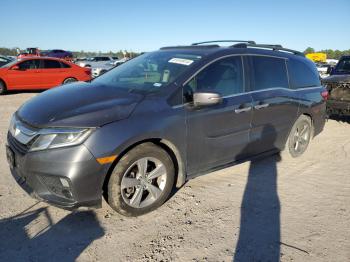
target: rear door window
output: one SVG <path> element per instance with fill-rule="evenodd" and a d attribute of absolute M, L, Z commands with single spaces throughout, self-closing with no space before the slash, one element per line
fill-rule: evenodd
<path fill-rule="evenodd" d="M 293 59 L 288 60 L 288 69 L 291 85 L 291 87 L 295 89 L 299 88 L 312 87 L 316 87 L 321 85 L 320 80 L 319 74 L 317 70 L 315 65 L 311 64 L 313 62 L 305 61 L 301 61 Z"/>
<path fill-rule="evenodd" d="M 288 76 L 287 71 L 285 59 L 274 57 L 256 56 L 251 57 L 251 62 L 253 73 L 253 77 L 252 86 L 253 90 L 261 90 L 275 88 L 289 88 Z"/>
<path fill-rule="evenodd" d="M 44 60 L 44 63 L 43 68 L 46 69 L 50 69 L 61 68 L 61 65 L 59 61 L 53 60 Z"/>

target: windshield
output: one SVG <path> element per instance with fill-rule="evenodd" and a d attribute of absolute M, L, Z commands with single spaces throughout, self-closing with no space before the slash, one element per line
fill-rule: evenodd
<path fill-rule="evenodd" d="M 2 66 L 1 67 L 1 68 L 5 68 L 10 67 L 16 64 L 17 62 L 18 64 L 18 60 L 13 60 L 15 61 L 12 61 Z"/>
<path fill-rule="evenodd" d="M 113 86 L 131 91 L 152 92 L 160 89 L 175 81 L 181 74 L 202 57 L 198 55 L 186 53 L 185 52 L 181 53 L 174 51 L 158 51 L 144 54 L 137 57 L 113 69 L 92 81 L 96 83 Z"/>
<path fill-rule="evenodd" d="M 349 58 L 345 58 L 341 59 L 337 65 L 335 70 L 339 72 L 349 72 L 350 74 L 350 56 Z"/>

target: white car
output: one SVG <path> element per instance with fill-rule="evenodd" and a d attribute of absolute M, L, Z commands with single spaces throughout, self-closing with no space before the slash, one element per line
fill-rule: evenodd
<path fill-rule="evenodd" d="M 123 58 L 121 59 L 115 60 L 111 62 L 100 64 L 92 67 L 92 77 L 94 78 L 102 74 L 103 74 L 111 69 L 124 63 L 130 59 L 131 58 Z"/>
<path fill-rule="evenodd" d="M 325 78 L 325 77 L 329 76 L 329 71 L 330 65 L 328 64 L 316 64 L 317 70 L 319 73 L 321 78 Z"/>
<path fill-rule="evenodd" d="M 95 57 L 89 58 L 84 61 L 78 62 L 78 65 L 82 67 L 92 67 L 90 68 L 98 67 L 98 66 L 113 62 L 115 61 L 112 57 L 106 56 L 97 56 Z"/>

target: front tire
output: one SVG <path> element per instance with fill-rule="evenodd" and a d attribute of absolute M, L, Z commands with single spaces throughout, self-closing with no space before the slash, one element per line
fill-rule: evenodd
<path fill-rule="evenodd" d="M 307 149 L 313 134 L 312 123 L 310 117 L 309 117 L 305 115 L 301 115 L 296 121 L 293 126 L 290 133 L 287 141 L 287 145 L 286 145 L 291 156 L 294 158 L 301 156 Z"/>
<path fill-rule="evenodd" d="M 2 95 L 6 94 L 7 91 L 5 83 L 1 80 L 0 81 L 0 95 Z"/>
<path fill-rule="evenodd" d="M 164 149 L 151 143 L 146 143 L 138 146 L 131 150 L 121 158 L 112 173 L 108 183 L 108 203 L 114 210 L 123 215 L 128 216 L 138 216 L 152 211 L 163 204 L 167 199 L 173 187 L 174 183 L 175 172 L 174 165 L 171 158 Z"/>

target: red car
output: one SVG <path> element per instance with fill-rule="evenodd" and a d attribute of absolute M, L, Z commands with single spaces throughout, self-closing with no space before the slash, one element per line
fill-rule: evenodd
<path fill-rule="evenodd" d="M 91 79 L 91 68 L 84 68 L 70 62 L 61 59 L 45 57 L 29 57 L 9 63 L 0 68 L 0 94 L 4 93 L 8 90 L 19 90 L 42 89 L 48 89 L 63 84 L 76 81 L 87 81 Z"/>

